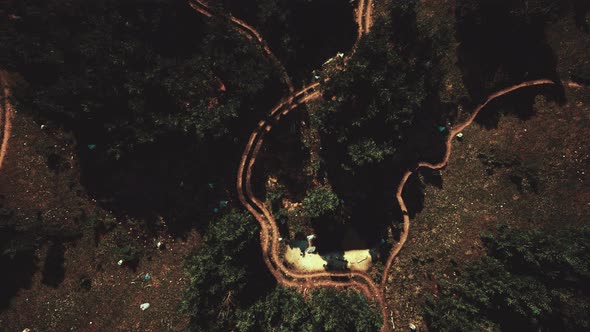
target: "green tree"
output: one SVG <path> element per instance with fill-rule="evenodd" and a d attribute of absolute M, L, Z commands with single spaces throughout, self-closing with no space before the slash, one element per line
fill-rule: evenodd
<path fill-rule="evenodd" d="M 362 295 L 356 292 L 350 291 L 339 293 L 332 289 L 319 289 L 311 294 L 310 301 L 310 308 L 316 331 L 334 332 L 339 331 L 353 332 L 370 331 L 379 331 L 382 325 L 382 318 L 374 306 Z"/>
<path fill-rule="evenodd" d="M 378 146 L 373 139 L 369 138 L 361 142 L 355 143 L 348 146 L 348 153 L 352 161 L 353 165 L 358 166 L 362 166 L 366 164 L 382 162 L 386 157 L 391 156 L 393 152 L 392 148 L 387 146 L 383 147 Z"/>
<path fill-rule="evenodd" d="M 379 331 L 382 323 L 381 318 L 374 305 L 369 302 L 363 295 L 350 291 L 339 292 L 332 289 L 320 289 L 312 291 L 308 300 L 304 299 L 300 293 L 294 290 L 277 287 L 274 291 L 251 307 L 241 312 L 238 316 L 238 331 L 245 332 L 273 331 L 288 332 L 362 332 Z"/>
<path fill-rule="evenodd" d="M 310 332 L 314 331 L 312 317 L 308 303 L 298 291 L 291 289 L 278 286 L 264 298 L 258 301 L 252 306 L 241 311 L 238 315 L 237 330 L 241 332 L 258 332 L 267 331 L 294 332 L 298 331 L 305 332 Z"/>
<path fill-rule="evenodd" d="M 443 109 L 437 105 L 439 86 L 444 74 L 437 65 L 448 52 L 450 45 L 449 32 L 444 27 L 430 28 L 418 23 L 416 18 L 419 1 L 404 1 L 391 4 L 386 18 L 376 21 L 370 32 L 361 39 L 356 50 L 342 70 L 335 70 L 330 66 L 324 66 L 324 76 L 331 78 L 322 86 L 325 101 L 319 110 L 310 115 L 313 124 L 320 129 L 322 142 L 324 146 L 322 158 L 328 163 L 327 169 L 340 172 L 339 176 L 355 175 L 359 182 L 366 182 L 367 177 L 374 176 L 377 169 L 384 169 L 395 160 L 403 159 L 401 152 L 404 143 L 412 133 L 413 141 L 432 141 L 428 131 L 435 128 Z M 429 127 L 423 130 L 421 122 L 429 123 Z M 416 147 L 414 154 L 422 152 Z M 433 144 L 421 144 L 430 148 Z"/>
<path fill-rule="evenodd" d="M 580 331 L 590 329 L 590 298 L 587 285 L 590 280 L 590 232 L 587 228 L 562 230 L 556 232 L 540 231 L 525 231 L 501 227 L 496 236 L 487 235 L 483 237 L 489 256 L 467 265 L 464 272 L 455 280 L 442 283 L 442 291 L 437 300 L 430 298 L 425 307 L 425 313 L 430 328 L 435 331 L 500 330 L 519 330 Z"/>
<path fill-rule="evenodd" d="M 212 223 L 204 239 L 205 245 L 187 260 L 186 268 L 190 282 L 184 298 L 184 309 L 191 317 L 190 328 L 194 331 L 228 331 L 235 322 L 235 310 L 240 306 L 240 296 L 244 291 L 249 279 L 253 278 L 251 268 L 248 264 L 252 256 L 259 257 L 256 238 L 258 229 L 249 213 L 233 211 Z"/>
<path fill-rule="evenodd" d="M 303 204 L 305 215 L 311 218 L 317 218 L 333 212 L 338 208 L 339 202 L 338 196 L 332 191 L 330 187 L 326 186 L 322 186 L 311 189 L 303 200 Z"/>
<path fill-rule="evenodd" d="M 72 131 L 79 156 L 82 183 L 91 194 L 110 209 L 147 220 L 156 220 L 158 215 L 166 217 L 175 232 L 181 232 L 196 220 L 208 220 L 211 213 L 212 190 L 208 190 L 207 184 L 214 181 L 218 183 L 216 190 L 223 192 L 221 180 L 235 177 L 235 159 L 243 147 L 238 142 L 246 137 L 261 115 L 269 109 L 275 93 L 279 95 L 281 88 L 276 66 L 267 59 L 260 47 L 240 34 L 225 20 L 206 17 L 196 12 L 183 0 L 145 0 L 133 1 L 99 0 L 90 2 L 82 0 L 13 1 L 9 12 L 15 19 L 3 20 L 0 38 L 0 57 L 4 68 L 19 73 L 21 85 L 13 93 L 18 110 L 34 115 L 38 121 L 53 129 Z"/>

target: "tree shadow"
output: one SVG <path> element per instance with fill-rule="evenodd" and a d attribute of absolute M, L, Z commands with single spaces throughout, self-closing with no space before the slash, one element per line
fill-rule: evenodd
<path fill-rule="evenodd" d="M 19 290 L 24 288 L 29 289 L 32 284 L 32 276 L 38 269 L 36 263 L 36 258 L 33 250 L 27 250 L 18 253 L 11 257 L 8 255 L 0 255 L 0 269 L 3 271 L 0 275 L 0 283 L 3 285 L 0 288 L 0 312 L 8 308 L 10 304 L 11 299 L 17 294 Z"/>
<path fill-rule="evenodd" d="M 306 191 L 311 181 L 307 175 L 304 168 L 308 165 L 310 157 L 310 150 L 304 143 L 302 134 L 300 128 L 305 117 L 305 105 L 301 105 L 294 109 L 286 116 L 282 116 L 280 120 L 269 122 L 272 126 L 272 130 L 264 136 L 263 148 L 259 157 L 256 163 L 261 166 L 257 168 L 257 172 L 264 174 L 270 174 L 276 176 L 278 181 L 286 187 L 286 194 L 291 201 L 301 202 L 305 196 Z"/>
<path fill-rule="evenodd" d="M 590 10 L 590 2 L 583 0 L 573 0 L 574 18 L 576 23 L 576 27 L 581 30 L 586 32 L 590 32 L 589 25 L 586 18 Z"/>
<path fill-rule="evenodd" d="M 222 0 L 223 5 L 227 10 L 256 28 L 266 40 L 269 46 L 285 66 L 287 70 L 294 78 L 296 82 L 302 82 L 309 76 L 312 70 L 320 68 L 323 63 L 330 58 L 336 56 L 337 52 L 345 52 L 351 49 L 356 39 L 356 28 L 353 5 L 350 1 L 332 0 L 314 1 L 300 0 L 278 1 L 269 6 L 259 5 L 255 0 Z"/>
<path fill-rule="evenodd" d="M 51 242 L 46 256 L 42 272 L 42 283 L 49 286 L 53 288 L 57 288 L 63 281 L 65 277 L 64 258 L 65 248 L 62 242 Z"/>
<path fill-rule="evenodd" d="M 440 170 L 435 170 L 428 168 L 420 168 L 419 174 L 421 175 L 424 182 L 424 184 L 431 185 L 439 189 L 443 189 L 443 178 L 442 174 Z"/>
<path fill-rule="evenodd" d="M 481 101 L 491 93 L 511 85 L 526 81 L 545 78 L 560 82 L 557 70 L 557 58 L 554 51 L 548 43 L 545 34 L 546 26 L 567 13 L 567 5 L 563 3 L 538 11 L 534 8 L 530 8 L 523 3 L 505 0 L 475 2 L 471 0 L 460 0 L 456 6 L 456 35 L 459 45 L 457 50 L 458 64 L 461 70 L 464 84 L 472 100 Z M 510 113 L 525 119 L 534 114 L 533 106 L 535 94 L 530 92 L 522 92 L 516 97 L 506 97 L 507 101 L 500 113 Z M 501 115 L 497 110 L 493 112 L 484 112 L 476 121 L 486 128 L 495 128 Z M 563 87 L 547 96 L 553 100 L 562 103 L 566 100 Z"/>
<path fill-rule="evenodd" d="M 392 9 L 391 16 L 392 26 L 388 26 L 394 33 L 387 33 L 400 60 L 400 68 L 396 68 L 396 75 L 407 75 L 407 85 L 423 85 L 422 100 L 419 105 L 407 105 L 415 109 L 409 126 L 395 129 L 384 126 L 383 118 L 367 122 L 366 126 L 358 129 L 350 124 L 358 121 L 357 114 L 366 113 L 367 95 L 371 96 L 372 90 L 361 84 L 352 93 L 360 96 L 351 103 L 349 108 L 339 109 L 337 115 L 330 119 L 330 128 L 347 128 L 347 139 L 352 142 L 359 138 L 369 137 L 379 144 L 384 141 L 394 146 L 395 152 L 376 163 L 362 165 L 354 167 L 341 167 L 351 163 L 348 149 L 345 144 L 329 133 L 323 133 L 322 138 L 323 149 L 322 156 L 324 163 L 323 167 L 334 190 L 343 201 L 350 213 L 350 223 L 370 247 L 379 245 L 392 224 L 402 220 L 395 195 L 397 187 L 405 170 L 410 169 L 414 170 L 420 161 L 438 162 L 444 155 L 445 142 L 448 135 L 448 123 L 456 104 L 442 102 L 439 93 L 441 85 L 440 58 L 434 55 L 437 44 L 429 37 L 420 34 L 415 8 L 408 9 L 401 5 Z M 423 208 L 423 186 L 414 186 L 412 176 L 404 192 L 413 216 Z M 373 55 L 368 61 L 384 66 L 386 60 Z M 354 57 L 366 55 L 361 45 Z M 421 68 L 405 67 L 406 61 L 419 65 Z M 397 132 L 401 138 L 392 138 L 387 135 Z M 371 34 L 378 32 L 379 27 L 375 27 Z M 394 98 L 406 98 L 403 94 Z M 401 69 L 409 72 L 399 73 Z"/>
<path fill-rule="evenodd" d="M 13 211 L 3 206 L 0 200 L 0 272 L 0 286 L 0 311 L 6 309 L 10 304 L 11 299 L 17 294 L 20 289 L 31 287 L 33 274 L 38 270 L 35 252 L 36 236 L 30 231 L 24 230 L 20 230 L 17 226 L 19 222 Z"/>

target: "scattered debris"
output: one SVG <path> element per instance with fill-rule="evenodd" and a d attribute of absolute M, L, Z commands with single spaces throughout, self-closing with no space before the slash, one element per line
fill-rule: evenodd
<path fill-rule="evenodd" d="M 148 303 L 144 303 L 140 305 L 140 309 L 143 311 L 147 310 L 150 306 L 150 304 Z"/>
<path fill-rule="evenodd" d="M 334 58 L 331 58 L 329 59 L 323 63 L 323 65 L 327 65 L 328 64 L 334 60 Z"/>
<path fill-rule="evenodd" d="M 415 331 L 416 331 L 417 327 L 413 324 L 411 323 L 409 326 L 410 330 Z"/>
<path fill-rule="evenodd" d="M 464 135 L 463 134 L 462 132 L 458 133 L 456 136 L 460 141 L 462 139 Z"/>
<path fill-rule="evenodd" d="M 144 281 L 149 281 L 151 278 L 152 277 L 148 274 L 150 273 L 146 273 L 144 277 Z"/>
<path fill-rule="evenodd" d="M 117 263 L 118 266 L 122 266 L 124 262 L 125 261 L 121 259 L 121 261 L 120 259 Z"/>

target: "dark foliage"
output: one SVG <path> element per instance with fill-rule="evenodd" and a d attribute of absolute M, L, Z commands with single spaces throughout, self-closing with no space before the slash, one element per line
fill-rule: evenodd
<path fill-rule="evenodd" d="M 588 285 L 590 278 L 590 231 L 586 229 L 568 229 L 555 232 L 541 231 L 525 231 L 500 227 L 496 236 L 487 235 L 483 237 L 488 253 L 487 257 L 467 265 L 464 272 L 455 280 L 442 283 L 442 291 L 437 300 L 429 300 L 425 308 L 426 317 L 431 330 L 440 331 L 502 330 L 507 331 L 585 331 L 590 329 L 590 289 Z"/>
<path fill-rule="evenodd" d="M 19 73 L 23 79 L 15 94 L 18 109 L 35 115 L 40 121 L 73 131 L 82 165 L 82 183 L 104 204 L 113 210 L 153 219 L 163 214 L 168 220 L 172 231 L 181 231 L 195 221 L 204 219 L 211 214 L 213 203 L 205 197 L 220 197 L 224 186 L 223 179 L 232 178 L 239 159 L 239 143 L 253 126 L 256 120 L 274 101 L 270 96 L 281 89 L 274 66 L 268 62 L 256 44 L 250 42 L 222 20 L 207 19 L 190 8 L 186 1 L 139 0 L 57 1 L 26 0 L 12 2 L 10 14 L 18 18 L 7 21 L 0 37 L 0 57 L 5 68 Z M 50 156 L 47 161 L 54 170 L 59 172 L 61 160 Z M 207 187 L 207 182 L 219 183 L 213 194 Z"/>
<path fill-rule="evenodd" d="M 347 332 L 362 332 L 379 331 L 382 323 L 381 318 L 373 306 L 360 294 L 353 292 L 338 292 L 332 289 L 322 289 L 311 292 L 309 299 L 305 300 L 300 293 L 294 290 L 277 287 L 273 292 L 247 309 L 240 312 L 237 330 L 243 332 L 273 331 L 292 332 L 334 332 L 338 331 Z"/>

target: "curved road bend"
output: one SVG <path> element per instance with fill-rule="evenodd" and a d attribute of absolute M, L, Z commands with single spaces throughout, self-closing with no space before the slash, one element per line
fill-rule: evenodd
<path fill-rule="evenodd" d="M 540 79 L 521 83 L 504 89 L 492 94 L 481 104 L 476 108 L 468 119 L 463 123 L 453 128 L 450 132 L 445 145 L 446 147 L 445 155 L 442 161 L 436 164 L 424 162 L 420 162 L 415 170 L 407 170 L 404 174 L 397 188 L 396 197 L 402 211 L 403 219 L 403 230 L 400 236 L 399 242 L 395 245 L 388 258 L 382 277 L 381 286 L 384 287 L 387 281 L 388 273 L 393 261 L 405 243 L 407 239 L 410 226 L 410 218 L 404 201 L 402 195 L 405 185 L 409 177 L 421 167 L 437 170 L 443 168 L 448 165 L 452 149 L 452 141 L 457 134 L 473 123 L 480 111 L 492 101 L 499 97 L 503 96 L 516 90 L 532 86 L 551 84 L 556 84 L 552 80 Z"/>
<path fill-rule="evenodd" d="M 0 168 L 1 170 L 7 151 L 8 147 L 8 143 L 11 133 L 12 123 L 12 119 L 14 116 L 14 110 L 12 105 L 9 100 L 10 94 L 9 81 L 8 74 L 4 71 L 0 69 L 0 85 L 2 86 L 3 94 L 3 105 L 0 105 Z"/>
<path fill-rule="evenodd" d="M 389 331 L 389 326 L 387 320 L 387 308 L 384 301 L 383 292 L 391 264 L 407 240 L 410 222 L 406 207 L 402 197 L 403 189 L 412 171 L 407 171 L 402 178 L 397 188 L 396 197 L 404 215 L 404 229 L 398 243 L 391 252 L 384 270 L 381 284 L 377 286 L 366 272 L 303 272 L 291 270 L 285 266 L 279 255 L 279 244 L 278 239 L 280 235 L 275 219 L 262 202 L 254 196 L 251 186 L 251 175 L 252 169 L 264 140 L 264 135 L 272 129 L 272 121 L 277 121 L 299 105 L 321 96 L 320 91 L 312 91 L 321 84 L 314 83 L 293 94 L 273 108 L 265 120 L 260 121 L 258 126 L 251 135 L 242 157 L 238 172 L 237 190 L 240 200 L 251 214 L 257 219 L 261 227 L 261 246 L 265 263 L 271 272 L 280 283 L 286 286 L 298 287 L 304 290 L 314 287 L 351 287 L 362 293 L 369 298 L 375 299 L 380 304 L 383 318 L 383 324 L 382 331 Z M 505 94 L 524 87 L 543 84 L 553 84 L 548 80 L 538 80 L 523 83 L 500 91 L 492 95 L 476 109 L 468 120 L 451 131 L 447 140 L 445 157 L 443 161 L 435 165 L 423 162 L 419 163 L 419 167 L 428 167 L 436 169 L 446 166 L 450 156 L 452 138 L 459 132 L 471 124 L 479 112 L 492 100 Z M 372 0 L 367 3 L 361 0 L 357 11 L 357 20 L 359 37 L 357 43 L 362 34 L 368 32 L 372 23 L 366 12 L 372 12 Z M 248 25 L 236 19 L 232 22 L 244 27 Z M 254 36 L 260 42 L 264 41 L 257 32 Z M 335 276 L 343 280 L 332 280 Z M 352 50 L 351 55 L 356 48 L 356 42 Z M 195 1 L 206 7 L 200 0 Z M 244 180 L 247 188 L 244 193 Z M 272 54 L 266 46 L 265 51 Z M 210 16 L 209 11 L 203 14 Z"/>

